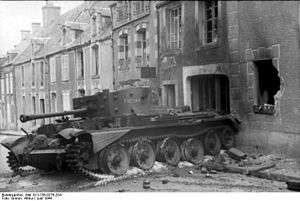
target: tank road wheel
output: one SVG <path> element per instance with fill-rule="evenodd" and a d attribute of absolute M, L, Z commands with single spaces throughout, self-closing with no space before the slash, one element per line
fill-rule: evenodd
<path fill-rule="evenodd" d="M 144 141 L 140 141 L 134 144 L 133 148 L 132 146 L 131 156 L 133 160 L 134 165 L 144 170 L 148 170 L 152 168 L 155 162 L 155 154 L 152 146 L 150 142 L 148 141 L 142 140 Z"/>
<path fill-rule="evenodd" d="M 125 174 L 129 167 L 129 161 L 130 163 L 129 156 L 129 155 L 127 151 L 123 146 L 119 145 L 114 145 L 110 147 L 109 147 L 106 152 L 104 157 L 106 164 L 106 166 L 109 171 L 110 172 L 115 175 L 120 175 Z"/>
<path fill-rule="evenodd" d="M 217 134 L 213 131 L 209 131 L 205 136 L 204 141 L 205 152 L 208 154 L 213 155 L 218 155 L 220 151 L 221 147 L 221 143 L 219 138 Z"/>
<path fill-rule="evenodd" d="M 199 139 L 193 138 L 189 138 L 182 143 L 181 148 L 182 155 L 184 160 L 188 161 L 195 164 L 200 164 L 202 161 L 204 157 L 204 148 L 202 143 Z"/>
<path fill-rule="evenodd" d="M 235 146 L 236 141 L 234 131 L 230 128 L 225 128 L 222 132 L 221 137 L 220 135 L 221 139 L 221 142 L 224 148 L 228 150 L 229 149 Z"/>
<path fill-rule="evenodd" d="M 176 141 L 172 138 L 166 138 L 163 140 L 158 142 L 157 147 L 157 157 L 158 161 L 166 162 L 171 165 L 176 166 L 180 162 L 181 152 L 180 154 L 180 149 Z"/>

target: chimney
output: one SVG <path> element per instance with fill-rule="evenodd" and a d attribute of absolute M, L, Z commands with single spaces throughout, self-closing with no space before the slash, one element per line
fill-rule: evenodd
<path fill-rule="evenodd" d="M 60 16 L 61 8 L 57 6 L 54 6 L 52 2 L 49 2 L 47 1 L 45 6 L 43 7 L 42 8 L 43 27 L 47 27 L 48 26 Z"/>
<path fill-rule="evenodd" d="M 22 41 L 27 40 L 30 38 L 30 31 L 28 30 L 21 30 L 21 39 Z"/>
<path fill-rule="evenodd" d="M 32 23 L 31 26 L 32 24 L 31 28 L 32 26 L 32 33 L 33 35 L 37 33 L 36 32 L 41 28 L 41 23 Z"/>

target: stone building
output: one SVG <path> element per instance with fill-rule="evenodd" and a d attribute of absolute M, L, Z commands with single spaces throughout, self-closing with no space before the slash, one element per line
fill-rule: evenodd
<path fill-rule="evenodd" d="M 113 24 L 112 30 L 113 40 L 113 49 L 114 83 L 116 89 L 133 86 L 151 86 L 155 88 L 157 87 L 157 78 L 158 48 L 157 25 L 157 16 L 156 12 L 155 1 L 119 1 L 110 5 Z"/>
<path fill-rule="evenodd" d="M 230 1 L 162 1 L 157 4 L 159 20 L 159 56 L 160 80 L 162 91 L 162 104 L 172 108 L 179 106 L 188 105 L 193 111 L 214 110 L 221 113 L 227 113 L 230 105 L 231 113 L 238 116 L 243 122 L 243 128 L 238 137 L 238 145 L 245 149 L 278 153 L 299 157 L 299 153 L 296 148 L 300 145 L 299 98 L 299 41 L 300 7 L 298 2 Z"/>
<path fill-rule="evenodd" d="M 24 51 L 18 55 L 13 64 L 15 68 L 16 84 L 16 99 L 17 117 L 21 114 L 39 114 L 51 112 L 59 112 L 72 109 L 72 98 L 83 95 L 89 95 L 98 91 L 108 88 L 112 89 L 112 73 L 110 80 L 108 73 L 103 76 L 104 72 L 112 72 L 111 35 L 110 27 L 111 27 L 110 17 L 108 14 L 109 9 L 104 7 L 109 4 L 106 2 L 84 2 L 83 4 L 61 15 L 59 7 L 54 6 L 52 3 L 48 3 L 42 8 L 43 12 L 43 27 L 34 27 L 37 31 L 31 38 L 30 43 Z M 26 128 L 40 125 L 45 123 L 48 119 L 29 122 L 24 124 L 18 123 L 18 127 L 22 126 Z M 92 49 L 99 45 L 99 50 L 96 56 L 92 54 Z M 96 34 L 92 35 L 92 30 L 99 29 Z M 94 76 L 93 69 L 98 72 L 98 76 Z M 91 23 L 94 19 L 95 16 L 96 23 Z"/>

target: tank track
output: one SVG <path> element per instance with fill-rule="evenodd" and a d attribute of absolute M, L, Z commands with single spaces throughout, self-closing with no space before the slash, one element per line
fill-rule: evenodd
<path fill-rule="evenodd" d="M 103 181 L 101 185 L 105 185 L 107 181 L 118 181 L 127 178 L 129 178 L 133 175 L 123 175 L 116 177 L 109 175 L 93 171 L 85 167 L 80 157 L 80 153 L 86 148 L 86 144 L 85 146 L 79 142 L 74 142 L 73 144 L 69 144 L 66 148 L 66 162 L 69 169 L 75 173 L 76 173 L 93 180 L 101 180 Z M 158 140 L 162 140 L 168 137 L 170 137 L 170 135 L 166 134 L 167 135 L 155 136 L 145 136 L 141 137 L 141 136 L 129 138 L 122 138 L 114 142 L 113 144 L 119 144 L 124 145 L 127 147 L 140 140 L 147 140 L 153 142 L 157 142 Z M 198 136 L 198 134 L 193 134 L 191 135 L 187 135 L 183 137 L 181 136 L 171 136 L 182 140 L 185 139 Z M 204 136 L 201 136 L 201 140 L 203 141 L 206 135 L 202 135 Z M 147 174 L 147 171 L 144 173 Z M 219 138 L 221 137 L 220 135 Z"/>
<path fill-rule="evenodd" d="M 20 164 L 17 158 L 14 153 L 10 151 L 8 152 L 7 161 L 8 165 L 14 174 L 7 176 L 8 177 L 12 177 L 18 175 L 23 176 L 27 176 L 31 174 L 37 173 L 39 171 L 36 169 L 26 170 L 22 169 Z"/>

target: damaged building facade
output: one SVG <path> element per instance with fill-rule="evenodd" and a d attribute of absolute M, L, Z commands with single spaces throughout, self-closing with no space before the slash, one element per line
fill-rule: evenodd
<path fill-rule="evenodd" d="M 300 3 L 295 1 L 282 2 L 260 1 L 123 1 L 102 3 L 88 2 L 60 16 L 56 7 L 48 3 L 43 10 L 45 17 L 55 16 L 48 25 L 37 29 L 42 35 L 35 37 L 28 49 L 18 54 L 11 65 L 2 58 L 1 79 L 1 112 L 3 116 L 0 123 L 1 128 L 8 129 L 7 122 L 12 122 L 16 129 L 20 127 L 16 119 L 22 113 L 31 113 L 58 112 L 72 108 L 72 97 L 90 95 L 107 88 L 113 90 L 136 86 L 151 86 L 160 98 L 158 103 L 171 109 L 187 106 L 194 111 L 216 111 L 221 114 L 232 113 L 242 121 L 242 129 L 238 137 L 237 145 L 244 150 L 272 153 L 280 153 L 291 156 L 300 157 L 297 148 L 300 144 L 299 71 L 300 31 Z M 15 116 L 9 120 L 7 113 L 9 106 L 14 104 L 13 95 L 16 102 Z M 11 85 L 16 87 L 12 95 L 7 91 L 10 85 L 10 72 L 14 73 L 11 79 L 15 78 Z"/>
<path fill-rule="evenodd" d="M 241 2 L 229 1 L 164 1 L 157 4 L 159 20 L 159 73 L 162 95 L 162 103 L 170 108 L 188 106 L 194 111 L 211 110 L 227 114 L 229 107 L 232 114 L 238 116 L 243 123 L 243 128 L 238 137 L 238 146 L 251 151 L 264 151 L 268 153 L 277 153 L 299 157 L 297 149 L 300 145 L 299 80 L 299 41 L 300 7 L 298 2 L 275 2 L 253 1 Z"/>

